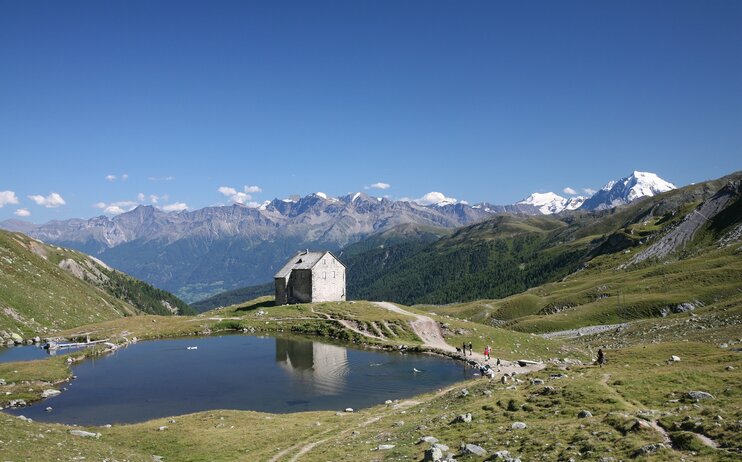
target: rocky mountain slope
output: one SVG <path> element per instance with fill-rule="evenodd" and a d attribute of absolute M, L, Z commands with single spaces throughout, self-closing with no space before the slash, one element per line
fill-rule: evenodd
<path fill-rule="evenodd" d="M 30 335 L 45 335 L 65 328 L 143 313 L 166 315 L 193 313 L 189 307 L 172 295 L 110 268 L 99 260 L 77 252 L 45 244 L 19 233 L 0 231 L 0 337 L 8 339 L 13 332 L 26 338 Z"/>

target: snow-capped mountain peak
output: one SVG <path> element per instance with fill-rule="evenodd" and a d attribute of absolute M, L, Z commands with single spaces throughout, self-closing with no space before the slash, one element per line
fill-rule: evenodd
<path fill-rule="evenodd" d="M 600 210 L 612 208 L 620 205 L 624 205 L 644 197 L 651 197 L 661 193 L 676 189 L 676 186 L 653 173 L 647 172 L 635 171 L 629 176 L 617 181 L 611 181 L 604 186 L 601 190 L 584 202 L 581 208 L 589 210 Z"/>
<path fill-rule="evenodd" d="M 566 207 L 567 199 L 552 192 L 545 193 L 534 193 L 515 204 L 521 204 L 536 206 L 542 214 L 552 214 L 561 212 Z"/>

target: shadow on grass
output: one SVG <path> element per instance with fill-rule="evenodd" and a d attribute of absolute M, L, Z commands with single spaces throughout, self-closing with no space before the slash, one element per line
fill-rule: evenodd
<path fill-rule="evenodd" d="M 271 307 L 275 306 L 275 300 L 267 300 L 243 306 L 240 307 L 235 310 L 237 312 L 247 312 L 255 310 L 261 308 Z"/>

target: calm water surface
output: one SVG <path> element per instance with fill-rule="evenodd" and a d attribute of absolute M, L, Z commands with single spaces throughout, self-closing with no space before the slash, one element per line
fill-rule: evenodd
<path fill-rule="evenodd" d="M 26 345 L 22 346 L 0 347 L 0 363 L 5 362 L 24 361 L 42 359 L 58 354 L 65 354 L 79 350 L 82 348 L 71 348 L 56 350 L 45 350 L 39 345 Z"/>
<path fill-rule="evenodd" d="M 32 406 L 8 411 L 13 414 L 26 416 L 36 420 L 91 425 L 134 422 L 212 409 L 237 409 L 282 413 L 312 410 L 339 410 L 349 407 L 357 409 L 434 390 L 470 376 L 471 372 L 463 363 L 436 356 L 359 350 L 300 339 L 230 335 L 229 336 L 140 342 L 102 358 L 87 360 L 74 367 L 73 372 L 78 378 L 64 386 L 68 388 L 61 395 L 38 402 Z M 45 412 L 47 405 L 54 411 Z"/>

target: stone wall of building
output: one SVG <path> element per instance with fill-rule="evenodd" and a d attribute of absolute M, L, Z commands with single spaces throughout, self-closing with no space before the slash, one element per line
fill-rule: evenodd
<path fill-rule="evenodd" d="M 293 270 L 291 273 L 288 286 L 288 303 L 309 303 L 313 302 L 313 282 L 312 271 L 308 269 L 304 269 L 300 270 Z"/>
<path fill-rule="evenodd" d="M 339 301 L 347 300 L 345 290 L 346 286 L 345 275 L 345 267 L 341 264 L 330 254 L 326 254 L 313 268 L 312 277 L 312 302 Z"/>

